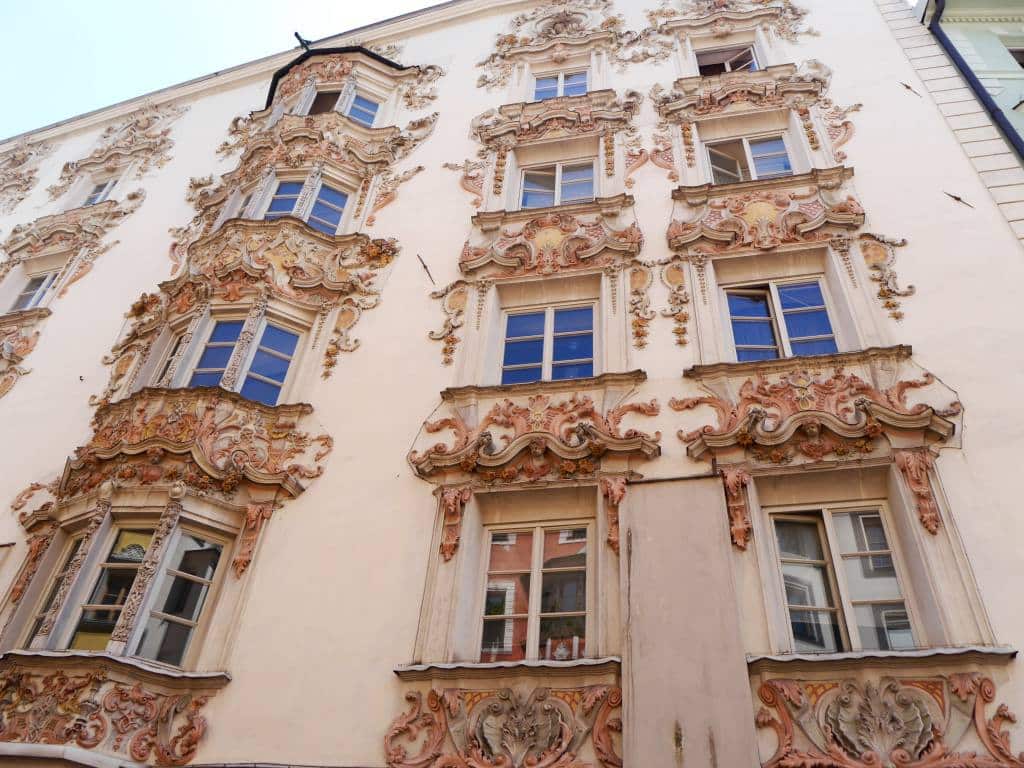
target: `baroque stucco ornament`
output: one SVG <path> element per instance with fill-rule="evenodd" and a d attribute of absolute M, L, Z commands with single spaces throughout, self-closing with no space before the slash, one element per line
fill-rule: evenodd
<path fill-rule="evenodd" d="M 646 12 L 650 24 L 660 35 L 678 34 L 679 30 L 685 29 L 691 33 L 702 32 L 713 37 L 724 37 L 739 31 L 745 31 L 760 27 L 788 42 L 795 42 L 800 35 L 817 34 L 806 26 L 805 21 L 808 11 L 790 0 L 661 0 L 660 7 Z"/>
<path fill-rule="evenodd" d="M 864 768 L 895 765 L 913 768 L 1018 768 L 1024 764 L 1024 753 L 1013 754 L 1005 725 L 1017 720 L 1004 704 L 989 719 L 985 708 L 995 700 L 996 689 L 992 680 L 977 673 L 967 672 L 927 678 L 885 678 L 875 681 L 842 680 L 828 681 L 771 680 L 760 685 L 759 696 L 763 706 L 756 715 L 756 726 L 776 732 L 777 751 L 761 765 L 765 768 Z M 979 742 L 985 752 L 954 751 L 970 735 Z"/>
<path fill-rule="evenodd" d="M 650 459 L 660 454 L 660 432 L 651 435 L 632 428 L 623 430 L 620 423 L 629 412 L 652 417 L 660 412 L 657 401 L 619 404 L 601 415 L 590 396 L 574 394 L 566 400 L 554 401 L 550 395 L 531 396 L 524 405 L 508 399 L 495 403 L 474 427 L 458 414 L 425 423 L 424 429 L 429 435 L 449 430 L 453 435 L 453 444 L 438 443 L 422 451 L 413 450 L 407 458 L 417 475 L 427 479 L 448 472 L 461 472 L 485 483 L 506 483 L 522 480 L 533 482 L 546 478 L 569 478 L 593 476 L 600 466 L 600 458 L 606 454 L 635 455 Z"/>
<path fill-rule="evenodd" d="M 150 169 L 164 167 L 170 160 L 170 151 L 174 146 L 169 125 L 176 120 L 188 110 L 187 106 L 164 104 L 157 106 L 149 104 L 132 113 L 121 121 L 107 127 L 101 135 L 94 150 L 86 157 L 64 164 L 57 183 L 47 189 L 52 200 L 62 195 L 78 180 L 97 174 L 112 174 L 134 164 L 136 178 L 142 178 Z"/>
<path fill-rule="evenodd" d="M 622 722 L 615 714 L 622 702 L 621 689 L 607 685 L 592 685 L 586 687 L 562 689 L 552 688 L 480 690 L 455 688 L 429 691 L 425 711 L 421 692 L 410 692 L 405 696 L 411 708 L 393 721 L 384 738 L 385 759 L 389 768 L 496 768 L 524 768 L 548 766 L 552 768 L 582 768 L 593 764 L 580 758 L 583 748 L 589 747 L 602 768 L 618 768 L 623 764 L 616 750 L 614 733 L 621 732 Z"/>
<path fill-rule="evenodd" d="M 22 139 L 0 154 L 0 213 L 10 213 L 31 192 L 38 180 L 38 166 L 40 161 L 51 154 L 55 148 L 53 144 L 46 142 L 30 142 L 26 139 Z"/>

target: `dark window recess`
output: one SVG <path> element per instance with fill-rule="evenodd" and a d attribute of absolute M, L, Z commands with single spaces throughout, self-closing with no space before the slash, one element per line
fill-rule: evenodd
<path fill-rule="evenodd" d="M 318 92 L 315 97 L 312 104 L 309 109 L 308 114 L 313 115 L 327 113 L 333 111 L 339 98 L 339 92 Z"/>

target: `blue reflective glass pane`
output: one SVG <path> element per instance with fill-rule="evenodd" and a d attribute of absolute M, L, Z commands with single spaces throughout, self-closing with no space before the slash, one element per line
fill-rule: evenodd
<path fill-rule="evenodd" d="M 360 110 L 352 109 L 349 113 L 349 117 L 355 121 L 367 127 L 372 127 L 375 115 L 364 112 Z"/>
<path fill-rule="evenodd" d="M 266 347 L 277 351 L 289 356 L 293 354 L 297 345 L 298 335 L 271 325 L 267 325 L 265 329 L 260 342 L 260 346 Z"/>
<path fill-rule="evenodd" d="M 207 347 L 203 352 L 196 366 L 197 369 L 225 369 L 233 351 L 233 346 L 219 347 Z"/>
<path fill-rule="evenodd" d="M 832 354 L 838 351 L 834 338 L 814 341 L 804 342 L 794 342 L 791 344 L 794 355 L 809 355 Z"/>
<path fill-rule="evenodd" d="M 557 97 L 557 77 L 545 77 L 543 78 L 537 78 L 535 85 L 535 100 L 542 100 Z"/>
<path fill-rule="evenodd" d="M 240 333 L 244 321 L 223 321 L 216 323 L 209 340 L 211 342 L 225 342 L 236 341 Z"/>
<path fill-rule="evenodd" d="M 501 384 L 506 384 L 525 383 L 539 381 L 541 380 L 542 369 L 539 367 L 534 368 L 529 368 L 508 370 L 503 371 Z"/>
<path fill-rule="evenodd" d="M 300 192 L 305 182 L 280 182 L 274 196 L 285 196 L 283 195 L 297 196 Z"/>
<path fill-rule="evenodd" d="M 358 95 L 354 97 L 353 103 L 353 107 L 369 114 L 375 115 L 379 107 L 379 104 L 367 98 Z"/>
<path fill-rule="evenodd" d="M 328 206 L 320 202 L 316 202 L 311 212 L 310 217 L 320 219 L 332 224 L 336 227 L 341 218 L 342 212 L 339 210 Z"/>
<path fill-rule="evenodd" d="M 554 196 L 553 192 L 536 192 L 524 190 L 522 205 L 523 208 L 536 208 L 554 206 Z"/>
<path fill-rule="evenodd" d="M 573 73 L 566 76 L 564 82 L 564 89 L 565 95 L 569 96 L 582 95 L 587 93 L 587 73 Z"/>
<path fill-rule="evenodd" d="M 507 342 L 505 345 L 503 365 L 518 365 L 534 363 L 540 363 L 543 358 L 543 340 L 538 339 L 529 341 Z"/>
<path fill-rule="evenodd" d="M 555 187 L 555 175 L 553 171 L 531 171 L 524 174 L 524 189 L 528 191 L 541 192 L 553 192 Z"/>
<path fill-rule="evenodd" d="M 509 315 L 507 319 L 506 332 L 506 338 L 543 335 L 545 321 L 543 312 L 536 313 Z M 556 327 L 557 325 L 557 314 L 556 316 Z"/>
<path fill-rule="evenodd" d="M 592 200 L 594 196 L 593 189 L 593 183 L 589 180 L 566 184 L 562 184 L 561 202 L 565 203 L 582 200 Z"/>
<path fill-rule="evenodd" d="M 307 222 L 309 226 L 327 235 L 335 235 L 337 228 L 337 224 L 333 224 L 329 222 L 325 222 L 311 217 Z"/>
<path fill-rule="evenodd" d="M 193 375 L 189 383 L 189 387 L 213 387 L 218 385 L 222 377 L 222 373 L 198 373 Z"/>
<path fill-rule="evenodd" d="M 562 182 L 565 183 L 577 181 L 588 181 L 593 179 L 593 169 L 592 165 L 588 164 L 584 166 L 568 167 L 564 167 L 562 173 Z"/>
<path fill-rule="evenodd" d="M 249 399 L 269 405 L 276 405 L 280 392 L 280 388 L 271 384 L 251 378 L 246 378 L 241 389 L 241 395 Z"/>
<path fill-rule="evenodd" d="M 825 306 L 819 283 L 815 281 L 808 283 L 779 286 L 778 290 L 782 308 L 787 309 Z"/>
<path fill-rule="evenodd" d="M 776 346 L 776 340 L 773 327 L 770 321 L 734 321 L 732 325 L 734 338 L 734 343 L 738 346 L 754 345 L 759 346 Z"/>
<path fill-rule="evenodd" d="M 768 298 L 766 294 L 750 294 L 728 293 L 728 300 L 730 315 L 734 317 L 762 317 L 766 318 L 770 316 Z"/>
<path fill-rule="evenodd" d="M 289 366 L 289 361 L 285 359 L 278 357 L 261 350 L 257 350 L 255 354 L 249 371 L 274 380 L 280 382 L 284 382 Z"/>
<path fill-rule="evenodd" d="M 741 349 L 737 351 L 737 360 L 741 362 L 745 361 L 774 359 L 778 357 L 776 350 L 759 350 Z"/>
<path fill-rule="evenodd" d="M 761 177 L 791 173 L 792 169 L 788 156 L 773 156 L 775 157 L 754 158 L 754 163 L 758 176 Z"/>
<path fill-rule="evenodd" d="M 827 314 L 824 310 L 815 310 L 817 311 L 794 312 L 784 315 L 787 331 L 791 339 L 811 336 L 830 335 L 832 331 Z"/>
<path fill-rule="evenodd" d="M 560 380 L 582 378 L 593 376 L 593 363 L 582 363 L 580 364 L 553 365 L 552 370 L 552 380 Z"/>
<path fill-rule="evenodd" d="M 571 336 L 555 337 L 553 344 L 553 361 L 564 360 L 585 359 L 593 357 L 593 334 L 584 334 Z"/>
<path fill-rule="evenodd" d="M 781 153 L 786 153 L 785 144 L 781 138 L 767 138 L 769 139 L 750 140 L 750 146 L 751 154 L 756 158 L 763 155 Z"/>
<path fill-rule="evenodd" d="M 295 205 L 297 198 L 273 198 L 267 212 L 268 214 L 273 213 L 285 214 L 291 212 Z"/>
<path fill-rule="evenodd" d="M 318 200 L 322 200 L 342 209 L 347 201 L 347 194 L 327 186 L 321 186 L 318 196 Z"/>
<path fill-rule="evenodd" d="M 592 330 L 593 324 L 593 312 L 592 307 L 584 307 L 579 308 L 556 310 L 554 314 L 554 333 L 558 333 L 587 330 Z"/>

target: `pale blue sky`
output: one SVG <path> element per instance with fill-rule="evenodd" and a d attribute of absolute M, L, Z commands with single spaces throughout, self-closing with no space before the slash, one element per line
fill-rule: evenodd
<path fill-rule="evenodd" d="M 0 84 L 3 88 L 5 109 L 0 110 L 0 139 L 18 134 L 138 95 L 295 47 L 294 30 L 311 41 L 433 4 L 440 0 L 157 0 L 0 0 Z"/>

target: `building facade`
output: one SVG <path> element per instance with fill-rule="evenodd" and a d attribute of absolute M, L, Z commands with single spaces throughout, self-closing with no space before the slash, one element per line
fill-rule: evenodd
<path fill-rule="evenodd" d="M 0 515 L 0 757 L 15 766 L 288 765 L 390 768 L 844 767 L 998 768 L 1023 766 L 1024 679 L 1014 659 L 1024 631 L 1014 583 L 1021 564 L 1015 458 L 1024 441 L 1016 394 L 1024 377 L 1023 331 L 1013 296 L 992 291 L 1024 280 L 1020 239 L 898 32 L 904 9 L 864 0 L 667 0 L 653 7 L 609 0 L 455 0 L 50 126 L 0 145 L 0 415 L 5 433 Z"/>

